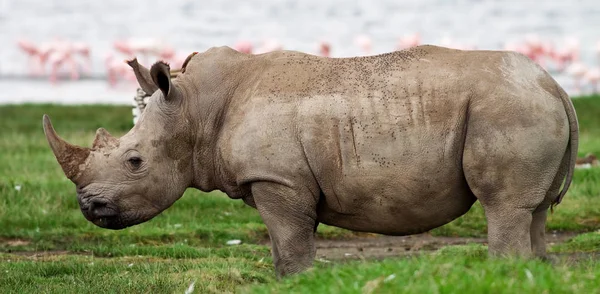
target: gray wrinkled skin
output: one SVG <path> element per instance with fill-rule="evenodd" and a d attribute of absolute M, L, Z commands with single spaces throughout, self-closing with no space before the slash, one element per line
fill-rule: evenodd
<path fill-rule="evenodd" d="M 424 232 L 447 223 L 467 212 L 477 199 L 483 204 L 488 222 L 489 253 L 544 256 L 546 251 L 544 238 L 547 209 L 559 202 L 571 182 L 578 137 L 577 119 L 569 97 L 546 72 L 524 56 L 515 53 L 486 51 L 460 51 L 431 46 L 422 46 L 408 50 L 370 57 L 333 59 L 286 51 L 255 55 L 245 55 L 223 46 L 190 57 L 182 74 L 171 81 L 168 66 L 158 62 L 149 70 L 131 61 L 141 87 L 147 92 L 154 93 L 138 124 L 122 138 L 114 138 L 101 128 L 91 149 L 70 145 L 56 135 L 48 118 L 44 117 L 44 128 L 53 150 L 66 175 L 77 185 L 78 200 L 87 219 L 102 227 L 120 229 L 149 220 L 174 203 L 189 186 L 208 192 L 217 189 L 258 209 L 269 231 L 276 270 L 279 275 L 295 273 L 310 267 L 315 256 L 314 231 L 319 222 L 348 229 L 394 235 L 403 235 Z"/>

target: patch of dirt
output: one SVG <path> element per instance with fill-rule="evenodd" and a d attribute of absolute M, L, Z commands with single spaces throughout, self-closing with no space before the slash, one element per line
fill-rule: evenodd
<path fill-rule="evenodd" d="M 446 237 L 437 237 L 427 233 L 407 236 L 384 236 L 362 237 L 343 240 L 331 240 L 317 239 L 316 245 L 317 249 L 317 257 L 325 261 L 330 260 L 361 259 L 380 259 L 392 256 L 405 256 L 421 252 L 434 251 L 449 245 L 461 245 L 472 243 L 486 244 L 486 238 Z M 565 232 L 555 233 L 549 232 L 546 237 L 548 245 L 552 245 L 564 242 L 577 235 L 577 233 Z"/>
<path fill-rule="evenodd" d="M 10 253 L 13 254 L 28 257 L 38 258 L 42 257 L 64 255 L 92 255 L 92 252 L 74 252 L 63 250 L 32 251 L 27 250 L 27 246 L 32 245 L 31 241 L 22 239 L 18 239 L 0 238 L 0 252 Z"/>
<path fill-rule="evenodd" d="M 25 246 L 30 245 L 31 242 L 26 240 L 18 239 L 10 239 L 6 240 L 0 240 L 0 244 L 5 246 L 10 247 Z"/>
<path fill-rule="evenodd" d="M 45 251 L 16 251 L 10 252 L 9 250 L 9 253 L 17 255 L 35 259 L 39 258 L 43 258 L 56 256 L 75 255 L 86 256 L 90 256 L 94 255 L 90 252 L 75 252 L 64 250 L 47 250 Z"/>
<path fill-rule="evenodd" d="M 434 251 L 449 245 L 462 245 L 472 243 L 486 244 L 486 238 L 448 237 L 433 236 L 427 233 L 407 236 L 385 236 L 360 233 L 355 237 L 344 239 L 325 239 L 317 238 L 316 243 L 317 252 L 316 257 L 319 261 L 365 259 L 381 259 L 394 256 L 406 256 L 418 253 Z M 65 255 L 77 255 L 90 256 L 93 252 L 74 252 L 63 250 L 35 251 L 14 251 L 9 249 L 3 251 L 18 255 L 35 258 L 40 258 Z M 579 234 L 575 232 L 550 232 L 546 235 L 548 246 L 564 242 Z M 600 258 L 600 253 L 577 253 L 573 254 L 552 254 L 562 259 L 573 260 L 578 260 L 586 258 Z M 18 239 L 0 239 L 0 247 L 16 247 L 30 245 L 29 241 Z M 267 239 L 263 245 L 270 245 Z"/>

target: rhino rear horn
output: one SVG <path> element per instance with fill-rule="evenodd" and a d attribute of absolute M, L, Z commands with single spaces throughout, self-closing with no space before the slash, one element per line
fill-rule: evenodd
<path fill-rule="evenodd" d="M 146 94 L 151 95 L 158 89 L 157 85 L 153 81 L 149 70 L 143 66 L 138 63 L 137 58 L 131 59 L 133 60 L 126 61 L 129 66 L 133 69 L 134 73 L 139 84 L 142 89 Z"/>
<path fill-rule="evenodd" d="M 108 131 L 103 128 L 99 128 L 96 132 L 96 135 L 92 145 L 92 149 L 97 149 L 109 147 L 117 147 L 119 142 L 117 138 L 113 137 Z"/>
<path fill-rule="evenodd" d="M 71 181 L 75 182 L 80 174 L 80 170 L 79 166 L 85 162 L 90 153 L 90 148 L 85 148 L 70 144 L 57 135 L 48 116 L 44 114 L 43 119 L 43 127 L 45 135 L 52 150 L 64 173 Z"/>

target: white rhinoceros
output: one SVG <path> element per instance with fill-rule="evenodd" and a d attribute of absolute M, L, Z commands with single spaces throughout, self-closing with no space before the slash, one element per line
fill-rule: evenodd
<path fill-rule="evenodd" d="M 76 184 L 80 208 L 88 220 L 103 228 L 120 229 L 147 221 L 174 203 L 189 186 L 207 192 L 217 189 L 258 209 L 269 231 L 276 270 L 279 275 L 299 272 L 311 266 L 315 255 L 314 232 L 319 223 L 360 231 L 394 235 L 416 234 L 443 225 L 464 214 L 477 199 L 481 202 L 487 217 L 489 249 L 491 254 L 545 255 L 545 225 L 548 208 L 560 202 L 571 182 L 578 143 L 578 126 L 574 109 L 568 96 L 549 74 L 526 57 L 512 52 L 462 51 L 430 46 L 421 47 L 375 56 L 351 58 L 324 58 L 296 52 L 282 51 L 258 55 L 241 54 L 225 46 L 189 56 L 181 75 L 171 80 L 168 65 L 159 61 L 148 70 L 134 60 L 130 62 L 144 91 L 153 94 L 146 109 L 133 129 L 121 138 L 115 138 L 100 128 L 91 149 L 75 146 L 62 140 L 55 132 L 48 117 L 44 116 L 44 129 L 51 147 L 66 176 Z"/>

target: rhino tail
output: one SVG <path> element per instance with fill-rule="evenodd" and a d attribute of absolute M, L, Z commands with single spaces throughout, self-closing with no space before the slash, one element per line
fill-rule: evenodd
<path fill-rule="evenodd" d="M 561 87 L 557 85 L 561 100 L 565 108 L 565 109 L 569 123 L 570 131 L 570 137 L 566 152 L 565 154 L 569 153 L 569 158 L 568 169 L 564 183 L 562 188 L 559 194 L 552 203 L 551 208 L 552 209 L 561 202 L 569 187 L 572 181 L 574 170 L 575 165 L 576 161 L 579 142 L 579 131 L 578 122 L 575 110 L 573 104 L 571 100 L 567 94 Z"/>

